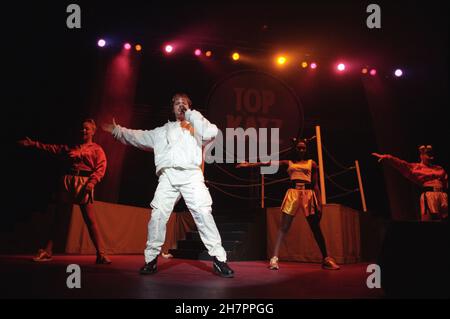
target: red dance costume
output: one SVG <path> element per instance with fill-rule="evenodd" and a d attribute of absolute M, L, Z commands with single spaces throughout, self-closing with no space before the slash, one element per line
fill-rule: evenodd
<path fill-rule="evenodd" d="M 446 192 L 448 188 L 448 175 L 442 167 L 437 165 L 432 165 L 428 166 L 422 163 L 409 163 L 391 155 L 384 159 L 394 167 L 399 170 L 401 174 L 413 182 L 419 185 L 423 190 L 420 200 L 421 214 L 421 220 L 438 219 L 444 219 L 448 217 L 448 196 Z"/>

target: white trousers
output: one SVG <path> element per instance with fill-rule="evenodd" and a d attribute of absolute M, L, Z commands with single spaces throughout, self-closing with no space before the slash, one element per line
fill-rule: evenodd
<path fill-rule="evenodd" d="M 208 251 L 209 255 L 216 257 L 219 261 L 226 262 L 226 253 L 221 242 L 221 238 L 211 212 L 212 199 L 206 186 L 203 180 L 195 180 L 191 182 L 177 185 L 173 185 L 164 173 L 160 178 L 154 197 L 151 203 L 152 211 L 151 217 L 148 226 L 148 237 L 146 247 L 144 253 L 146 263 L 150 262 L 160 254 L 161 248 L 165 240 L 167 222 L 177 201 L 183 196 L 186 204 L 192 215 L 200 235 L 201 239 Z"/>

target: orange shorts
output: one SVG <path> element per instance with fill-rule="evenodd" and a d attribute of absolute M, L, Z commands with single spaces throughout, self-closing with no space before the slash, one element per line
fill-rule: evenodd
<path fill-rule="evenodd" d="M 425 192 L 421 194 L 420 200 L 421 216 L 421 220 L 439 220 L 444 219 L 448 217 L 448 194 L 444 192 L 434 192 L 428 191 L 430 192 Z"/>
<path fill-rule="evenodd" d="M 318 206 L 318 201 L 316 195 L 314 191 L 309 189 L 297 189 L 289 188 L 286 193 L 283 202 L 281 206 L 281 212 L 294 216 L 298 213 L 302 213 L 307 217 L 316 213 Z"/>
<path fill-rule="evenodd" d="M 62 188 L 60 194 L 60 200 L 67 203 L 80 204 L 86 204 L 90 202 L 92 203 L 94 199 L 94 195 L 93 192 L 90 194 L 86 192 L 85 187 L 90 177 L 71 175 L 64 175 L 62 178 Z"/>

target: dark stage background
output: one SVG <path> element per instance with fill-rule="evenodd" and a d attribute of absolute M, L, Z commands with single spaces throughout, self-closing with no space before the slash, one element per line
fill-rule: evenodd
<path fill-rule="evenodd" d="M 73 129 L 85 116 L 108 120 L 115 115 L 119 123 L 134 128 L 153 128 L 164 124 L 170 117 L 169 101 L 174 92 L 183 91 L 191 96 L 195 106 L 207 114 L 208 97 L 215 84 L 234 71 L 251 69 L 270 73 L 291 87 L 301 101 L 305 118 L 304 131 L 306 136 L 314 135 L 314 125 L 320 125 L 327 150 L 341 163 L 350 166 L 356 158 L 360 162 L 369 211 L 382 218 L 412 219 L 417 211 L 419 191 L 412 185 L 387 167 L 384 175 L 382 166 L 371 156 L 370 152 L 391 153 L 409 161 L 417 161 L 417 146 L 423 143 L 433 144 L 438 162 L 448 171 L 447 137 L 448 133 L 447 118 L 444 112 L 448 105 L 448 36 L 447 13 L 442 2 L 405 1 L 379 2 L 382 10 L 382 29 L 370 30 L 365 25 L 367 1 L 327 2 L 294 1 L 290 2 L 196 2 L 182 5 L 169 2 L 92 2 L 76 1 L 82 8 L 82 28 L 70 30 L 66 26 L 68 1 L 43 1 L 2 5 L 3 96 L 2 100 L 4 141 L 3 160 L 4 206 L 1 230 L 10 230 L 36 212 L 44 212 L 56 187 L 60 163 L 50 156 L 31 150 L 18 149 L 16 140 L 27 136 L 48 143 L 66 143 L 73 138 Z M 96 138 L 105 148 L 111 164 L 104 180 L 97 190 L 97 199 L 144 207 L 151 201 L 157 182 L 154 172 L 153 155 L 119 144 L 99 130 Z M 319 65 L 316 74 L 304 73 L 297 65 L 277 71 L 269 57 L 281 48 L 308 52 Z M 183 38 L 188 45 L 212 48 L 214 55 L 208 63 L 200 63 L 189 51 L 166 58 L 161 52 L 161 44 L 175 38 Z M 126 41 L 142 43 L 143 51 L 139 54 L 131 52 L 129 74 L 123 77 L 110 73 L 109 67 L 120 52 L 120 44 Z M 375 78 L 363 77 L 358 70 L 337 76 L 330 66 L 340 58 L 376 66 L 379 72 Z M 259 202 L 233 199 L 211 188 L 215 208 L 254 207 Z M 264 61 L 259 63 L 233 63 L 227 55 L 234 49 Z M 358 193 L 330 200 L 358 209 L 362 208 Z M 207 179 L 233 183 L 212 164 L 206 167 Z M 339 184 L 351 189 L 357 187 L 354 172 L 335 179 Z M 95 42 L 103 36 L 115 42 L 117 47 L 99 49 Z M 282 199 L 284 186 L 267 188 L 267 196 Z M 340 167 L 325 155 L 325 165 L 328 175 L 339 171 Z M 406 74 L 402 79 L 392 78 L 391 73 L 395 66 L 402 66 Z M 250 177 L 252 171 L 237 171 L 228 163 L 223 167 L 242 177 Z M 330 197 L 340 194 L 342 190 L 327 182 L 327 192 Z M 120 82 L 127 92 L 117 92 L 116 84 Z M 280 202 L 268 200 L 266 206 L 278 206 Z M 389 199 L 387 189 L 399 191 Z M 122 163 L 115 152 L 123 154 Z M 315 146 L 309 150 L 315 155 Z"/>

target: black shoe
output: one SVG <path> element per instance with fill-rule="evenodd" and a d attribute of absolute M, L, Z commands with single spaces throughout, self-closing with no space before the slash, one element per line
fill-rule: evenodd
<path fill-rule="evenodd" d="M 153 274 L 157 272 L 157 256 L 156 258 L 151 261 L 152 262 L 145 263 L 145 265 L 141 268 L 140 269 L 139 273 L 142 275 L 148 275 Z"/>
<path fill-rule="evenodd" d="M 113 262 L 108 258 L 109 257 L 103 254 L 99 255 L 97 255 L 96 262 L 96 264 L 110 264 Z"/>
<path fill-rule="evenodd" d="M 228 266 L 226 262 L 223 262 L 219 261 L 215 256 L 214 259 L 213 264 L 214 272 L 222 277 L 229 278 L 233 278 L 234 276 L 234 271 Z"/>

